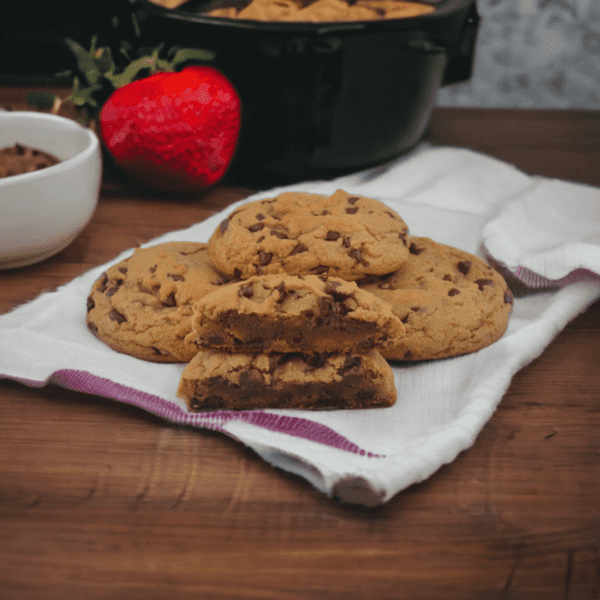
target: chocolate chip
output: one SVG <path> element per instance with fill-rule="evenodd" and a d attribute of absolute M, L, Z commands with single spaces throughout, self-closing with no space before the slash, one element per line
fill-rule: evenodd
<path fill-rule="evenodd" d="M 414 242 L 410 244 L 409 248 L 409 252 L 414 255 L 418 255 L 423 252 L 426 248 L 419 248 Z"/>
<path fill-rule="evenodd" d="M 493 285 L 493 281 L 489 279 L 478 279 L 473 283 L 477 284 L 480 291 L 483 291 L 484 286 L 489 285 Z"/>
<path fill-rule="evenodd" d="M 238 290 L 238 296 L 241 297 L 251 298 L 254 294 L 252 286 L 250 284 L 246 284 L 241 286 L 240 286 Z"/>
<path fill-rule="evenodd" d="M 127 321 L 126 317 L 115 309 L 113 309 L 109 312 L 108 316 L 111 321 L 115 321 L 119 324 L 123 324 L 122 323 Z"/>
<path fill-rule="evenodd" d="M 119 271 L 119 272 L 125 275 L 126 273 L 127 275 L 128 270 L 126 266 L 122 266 L 118 269 Z"/>
<path fill-rule="evenodd" d="M 211 395 L 203 399 L 201 398 L 193 398 L 190 402 L 190 410 L 214 409 L 218 409 L 226 407 L 227 403 L 222 396 L 216 395 Z"/>
<path fill-rule="evenodd" d="M 336 241 L 342 235 L 338 232 L 333 231 L 329 231 L 326 236 L 325 239 L 327 241 Z"/>
<path fill-rule="evenodd" d="M 350 238 L 348 237 L 344 237 L 343 240 L 342 245 L 344 248 L 348 248 L 351 246 L 350 242 Z"/>
<path fill-rule="evenodd" d="M 176 274 L 168 274 L 168 277 L 175 281 L 185 281 L 185 279 L 183 276 Z"/>
<path fill-rule="evenodd" d="M 353 368 L 361 366 L 361 359 L 356 356 L 348 356 L 345 360 L 343 365 L 338 369 L 338 374 L 343 375 Z"/>
<path fill-rule="evenodd" d="M 395 219 L 398 217 L 395 214 L 390 211 L 385 211 L 391 218 Z"/>
<path fill-rule="evenodd" d="M 104 293 L 107 288 L 107 286 L 108 278 L 106 274 L 103 274 L 102 278 L 100 280 L 100 284 L 97 289 L 98 293 Z"/>
<path fill-rule="evenodd" d="M 259 237 L 257 241 L 257 243 L 260 243 L 265 240 L 265 236 L 264 235 L 260 237 Z"/>
<path fill-rule="evenodd" d="M 268 253 L 263 250 L 259 250 L 259 258 L 260 264 L 261 266 L 265 266 L 269 264 L 271 262 L 273 255 L 272 253 Z"/>
<path fill-rule="evenodd" d="M 88 329 L 93 333 L 95 334 L 98 332 L 98 328 L 94 323 L 90 322 L 88 322 L 87 325 Z"/>
<path fill-rule="evenodd" d="M 346 208 L 345 211 L 348 214 L 356 214 L 358 210 L 359 207 L 354 207 L 352 208 Z"/>
<path fill-rule="evenodd" d="M 264 384 L 264 378 L 262 374 L 259 370 L 254 368 L 249 369 L 241 372 L 239 378 L 239 382 L 241 387 L 247 390 L 252 390 Z"/>
<path fill-rule="evenodd" d="M 271 235 L 274 236 L 279 239 L 288 239 L 288 236 L 284 233 L 280 231 L 275 229 L 271 229 L 270 232 Z"/>
<path fill-rule="evenodd" d="M 322 275 L 328 273 L 329 267 L 324 265 L 320 265 L 310 270 L 312 273 L 318 275 Z"/>
<path fill-rule="evenodd" d="M 87 299 L 87 312 L 89 313 L 95 306 L 95 302 L 91 296 L 90 295 Z"/>
<path fill-rule="evenodd" d="M 410 350 L 406 350 L 404 354 L 404 358 L 407 359 L 411 358 L 412 356 L 412 352 Z"/>
<path fill-rule="evenodd" d="M 265 225 L 261 222 L 258 222 L 250 226 L 248 226 L 248 230 L 251 232 L 257 232 L 263 229 Z"/>
<path fill-rule="evenodd" d="M 110 298 L 111 297 L 118 291 L 120 286 L 118 285 L 114 285 L 106 290 L 106 296 Z"/>
<path fill-rule="evenodd" d="M 326 364 L 329 354 L 324 352 L 322 353 L 315 353 L 307 357 L 307 365 L 312 368 L 316 369 L 321 368 Z"/>
<path fill-rule="evenodd" d="M 449 274 L 445 274 L 442 279 L 445 281 L 451 281 L 452 279 L 450 275 Z"/>
<path fill-rule="evenodd" d="M 329 281 L 328 283 L 327 281 L 325 288 L 325 292 L 329 294 L 333 294 L 336 293 L 337 288 L 341 286 L 342 285 L 340 282 L 336 281 Z"/>
<path fill-rule="evenodd" d="M 457 262 L 457 267 L 460 272 L 464 275 L 466 276 L 468 273 L 472 264 L 471 261 L 462 261 L 458 263 Z"/>
<path fill-rule="evenodd" d="M 360 198 L 361 197 L 354 196 L 347 198 L 347 202 L 352 205 L 354 205 Z"/>
<path fill-rule="evenodd" d="M 237 279 L 241 279 L 241 270 L 237 268 L 235 268 L 234 271 L 234 278 Z"/>
<path fill-rule="evenodd" d="M 267 218 L 266 217 L 264 214 L 260 213 L 259 212 L 256 216 L 256 218 L 260 221 L 261 221 Z"/>
<path fill-rule="evenodd" d="M 405 232 L 401 233 L 399 233 L 398 236 L 403 242 L 406 247 L 407 243 L 407 233 Z"/>
<path fill-rule="evenodd" d="M 174 307 L 177 305 L 174 293 L 172 293 L 162 302 L 163 306 L 168 307 Z"/>
<path fill-rule="evenodd" d="M 222 335 L 214 334 L 216 335 L 211 335 L 205 338 L 202 338 L 203 343 L 209 347 L 218 347 L 224 344 L 226 340 Z"/>
<path fill-rule="evenodd" d="M 353 249 L 348 252 L 349 256 L 359 263 L 361 262 L 361 255 L 360 250 L 356 249 Z"/>
<path fill-rule="evenodd" d="M 457 288 L 453 288 L 448 291 L 448 296 L 452 297 L 453 296 L 460 294 L 460 290 L 456 289 Z"/>
<path fill-rule="evenodd" d="M 285 355 L 275 354 L 270 354 L 269 357 L 269 373 L 273 373 L 277 367 L 281 365 L 282 363 L 282 356 L 284 356 Z"/>
<path fill-rule="evenodd" d="M 403 324 L 406 324 L 408 322 L 410 315 L 410 313 L 400 319 Z"/>
<path fill-rule="evenodd" d="M 508 304 L 512 304 L 514 302 L 514 298 L 512 293 L 511 291 L 507 289 L 504 294 L 504 303 Z"/>
<path fill-rule="evenodd" d="M 162 352 L 157 348 L 153 346 L 151 348 L 154 353 L 154 354 L 158 355 L 162 355 Z"/>
<path fill-rule="evenodd" d="M 276 302 L 279 304 L 283 303 L 287 295 L 287 292 L 285 288 L 285 282 L 281 281 L 279 285 L 275 288 L 279 293 L 279 297 Z"/>
<path fill-rule="evenodd" d="M 153 265 L 153 266 L 149 268 L 149 272 L 151 273 L 155 273 L 157 269 L 157 265 Z"/>
<path fill-rule="evenodd" d="M 290 256 L 296 255 L 307 251 L 308 250 L 306 246 L 304 244 L 300 243 L 295 246 L 293 250 L 291 251 Z"/>
<path fill-rule="evenodd" d="M 229 224 L 229 219 L 225 219 L 220 223 L 219 228 L 221 232 L 221 233 L 225 233 L 228 228 Z"/>

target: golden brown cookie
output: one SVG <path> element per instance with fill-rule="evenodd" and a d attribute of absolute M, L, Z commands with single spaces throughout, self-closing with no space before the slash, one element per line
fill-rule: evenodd
<path fill-rule="evenodd" d="M 138 358 L 155 362 L 188 362 L 195 355 L 195 348 L 186 345 L 185 338 L 191 331 L 192 303 L 226 284 L 228 280 L 213 267 L 210 261 L 206 244 L 191 242 L 172 242 L 133 251 L 133 255 L 110 267 L 93 285 L 87 304 L 87 323 L 90 331 L 109 346 L 118 351 Z"/>
<path fill-rule="evenodd" d="M 391 360 L 422 360 L 456 356 L 472 352 L 488 346 L 500 338 L 506 330 L 513 301 L 513 296 L 505 281 L 499 273 L 478 257 L 458 249 L 421 237 L 411 237 L 409 242 L 410 258 L 403 267 L 391 275 L 357 282 L 360 288 L 389 303 L 395 315 L 399 317 L 406 329 L 405 336 L 395 345 L 382 351 L 382 355 Z"/>
<path fill-rule="evenodd" d="M 292 13 L 297 13 L 303 4 L 298 0 L 255 0 L 239 12 L 236 16 L 241 19 L 257 20 L 264 21 L 276 21 L 287 20 Z"/>
<path fill-rule="evenodd" d="M 388 305 L 371 294 L 359 289 L 355 283 L 335 278 L 323 279 L 313 275 L 301 276 L 266 275 L 254 277 L 222 288 L 206 296 L 193 305 L 192 332 L 186 341 L 198 349 L 209 349 L 233 352 L 364 352 L 397 344 L 404 333 L 404 327 Z"/>
<path fill-rule="evenodd" d="M 388 19 L 409 18 L 434 12 L 435 8 L 430 5 L 418 2 L 405 2 L 394 0 L 359 0 L 355 1 L 337 0 L 317 0 L 313 2 L 302 2 L 298 0 L 254 0 L 239 9 L 232 5 L 215 8 L 206 13 L 210 16 L 265 21 L 330 22 L 335 21 L 355 21 Z M 151 0 L 157 3 L 176 2 L 181 3 L 181 0 Z"/>
<path fill-rule="evenodd" d="M 307 274 L 328 275 L 351 281 L 373 274 L 382 275 L 400 268 L 408 258 L 407 236 L 408 227 L 398 214 L 381 202 L 339 190 L 330 196 L 296 192 L 285 192 L 274 198 L 255 201 L 242 206 L 230 214 L 215 230 L 208 243 L 211 260 L 219 270 L 229 275 L 245 279 L 254 275 L 279 274 L 302 275 Z"/>
<path fill-rule="evenodd" d="M 392 371 L 388 363 L 375 351 L 363 354 L 254 354 L 242 353 L 234 354 L 211 351 L 200 351 L 184 369 L 178 388 L 177 395 L 186 402 L 191 411 L 199 411 L 220 409 L 231 410 L 245 410 L 271 408 L 322 409 L 354 409 L 392 406 L 396 400 L 396 390 Z"/>

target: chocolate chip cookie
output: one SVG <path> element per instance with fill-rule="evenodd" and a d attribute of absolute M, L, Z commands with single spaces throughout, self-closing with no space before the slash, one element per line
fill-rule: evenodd
<path fill-rule="evenodd" d="M 133 251 L 133 255 L 112 266 L 94 283 L 87 301 L 87 324 L 91 332 L 113 349 L 138 358 L 155 362 L 189 362 L 197 350 L 185 344 L 185 338 L 191 331 L 192 303 L 226 284 L 229 280 L 216 270 L 210 261 L 206 244 L 190 242 L 172 242 Z"/>
<path fill-rule="evenodd" d="M 408 257 L 407 237 L 408 227 L 398 214 L 379 201 L 338 190 L 330 196 L 296 192 L 285 192 L 274 198 L 251 202 L 232 212 L 215 230 L 208 243 L 211 260 L 218 269 L 231 276 L 246 279 L 254 275 L 279 274 L 301 275 L 308 274 L 325 274 L 349 281 L 360 279 L 370 274 L 382 275 L 396 270 L 404 264 Z"/>
<path fill-rule="evenodd" d="M 347 282 L 337 278 L 322 279 L 314 275 L 300 276 L 264 275 L 250 278 L 219 289 L 196 302 L 193 307 L 192 332 L 188 337 L 188 344 L 199 349 L 210 349 L 231 352 L 362 352 L 398 344 L 404 333 L 404 327 L 386 302 L 359 288 L 354 282 Z"/>
<path fill-rule="evenodd" d="M 377 351 L 361 354 L 318 353 L 314 354 L 259 354 L 239 353 L 233 354 L 214 351 L 201 351 L 185 366 L 176 394 L 187 403 L 190 411 L 199 411 L 220 409 L 231 410 L 246 410 L 266 408 L 325 409 L 354 409 L 391 406 L 395 403 L 397 395 L 391 368 Z"/>
<path fill-rule="evenodd" d="M 406 328 L 405 336 L 396 344 L 381 351 L 383 356 L 389 359 L 414 361 L 455 356 L 472 352 L 488 346 L 500 338 L 506 330 L 513 301 L 513 295 L 501 275 L 477 256 L 423 237 L 410 237 L 409 242 L 410 257 L 405 265 L 394 273 L 384 277 L 366 279 L 357 283 L 360 288 L 387 302 Z"/>
<path fill-rule="evenodd" d="M 238 8 L 234 6 L 225 6 L 213 9 L 206 13 L 209 16 L 265 21 L 300 21 L 311 22 L 356 21 L 407 18 L 429 13 L 435 10 L 431 5 L 414 2 L 398 2 L 394 0 L 318 0 L 306 3 L 300 0 L 253 0 L 248 5 Z M 160 0 L 161 4 L 167 0 Z"/>

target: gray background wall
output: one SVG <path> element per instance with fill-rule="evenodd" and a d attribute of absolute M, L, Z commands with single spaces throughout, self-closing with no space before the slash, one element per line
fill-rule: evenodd
<path fill-rule="evenodd" d="M 438 106 L 468 106 L 522 108 L 569 108 L 600 109 L 600 0 L 478 0 L 478 11 L 482 19 L 476 48 L 473 78 L 468 82 L 445 87 L 438 94 Z"/>

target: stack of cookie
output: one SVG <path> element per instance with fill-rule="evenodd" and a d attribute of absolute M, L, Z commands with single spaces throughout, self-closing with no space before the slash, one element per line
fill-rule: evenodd
<path fill-rule="evenodd" d="M 253 277 L 210 294 L 195 304 L 189 343 L 197 347 L 198 352 L 183 372 L 178 392 L 192 410 L 223 408 L 234 409 L 261 408 L 358 408 L 393 405 L 397 397 L 391 368 L 377 350 L 397 344 L 404 334 L 404 327 L 388 304 L 359 289 L 355 283 L 335 278 L 323 278 L 313 275 L 263 275 Z"/>
<path fill-rule="evenodd" d="M 155 362 L 188 362 L 177 391 L 192 410 L 270 407 L 320 408 L 356 408 L 392 405 L 396 395 L 391 370 L 386 360 L 427 360 L 467 354 L 495 342 L 505 331 L 513 297 L 501 276 L 478 257 L 425 238 L 409 237 L 407 225 L 398 214 L 379 201 L 338 191 L 330 196 L 287 192 L 273 198 L 248 203 L 231 213 L 216 229 L 207 244 L 182 242 L 135 250 L 133 256 L 111 267 L 94 285 L 88 301 L 88 327 L 99 338 L 118 351 Z"/>

